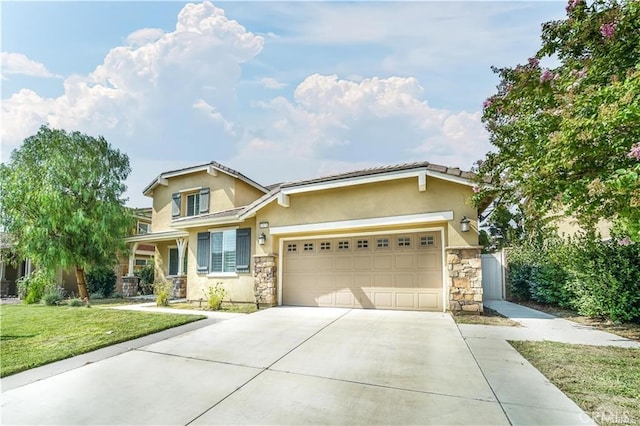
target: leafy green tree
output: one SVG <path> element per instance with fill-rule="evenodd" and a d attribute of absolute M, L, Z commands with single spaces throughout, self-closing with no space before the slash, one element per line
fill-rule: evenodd
<path fill-rule="evenodd" d="M 133 217 L 125 207 L 122 195 L 126 188 L 123 182 L 130 172 L 129 160 L 126 155 L 115 149 L 102 137 L 95 138 L 79 132 L 68 132 L 43 125 L 36 134 L 26 139 L 21 147 L 13 151 L 9 162 L 0 166 L 0 224 L 13 238 L 18 252 L 34 261 L 38 267 L 50 270 L 60 267 L 75 267 L 79 296 L 87 299 L 85 269 L 92 266 L 114 264 L 118 251 L 124 249 L 123 237 L 129 233 L 134 224 Z"/>
<path fill-rule="evenodd" d="M 491 178 L 493 187 L 480 187 L 475 197 L 478 202 L 491 194 L 502 201 L 505 206 L 517 205 L 530 224 L 535 224 L 552 214 L 575 216 L 587 227 L 592 227 L 600 218 L 616 222 L 632 240 L 640 241 L 640 2 L 597 0 L 588 3 L 583 0 L 570 0 L 566 7 L 567 19 L 549 22 L 542 25 L 542 48 L 524 64 L 509 68 L 493 69 L 501 77 L 496 93 L 484 102 L 483 120 L 497 151 L 489 153 L 477 170 L 481 179 Z M 543 67 L 543 62 L 557 66 Z"/>

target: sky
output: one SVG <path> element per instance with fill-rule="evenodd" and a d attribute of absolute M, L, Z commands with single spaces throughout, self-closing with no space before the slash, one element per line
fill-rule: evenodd
<path fill-rule="evenodd" d="M 564 1 L 432 2 L 331 1 L 187 2 L 152 1 L 70 2 L 0 1 L 1 162 L 9 161 L 11 152 L 43 125 L 105 137 L 113 147 L 129 155 L 132 171 L 127 181 L 127 206 L 150 207 L 152 200 L 141 191 L 162 172 L 215 161 L 235 169 L 263 185 L 291 181 L 378 166 L 423 161 L 468 170 L 492 148 L 481 120 L 483 100 L 495 93 L 498 78 L 490 69 L 523 63 L 539 49 L 541 23 L 565 17 Z"/>

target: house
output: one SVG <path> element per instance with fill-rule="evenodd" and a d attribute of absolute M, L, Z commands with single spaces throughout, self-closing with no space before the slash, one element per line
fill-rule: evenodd
<path fill-rule="evenodd" d="M 156 279 L 174 282 L 176 296 L 196 301 L 204 297 L 208 288 L 221 282 L 227 291 L 227 300 L 271 306 L 280 305 L 325 306 L 437 311 L 452 310 L 482 311 L 481 263 L 477 224 L 478 213 L 471 201 L 474 174 L 425 162 L 381 167 L 301 181 L 265 186 L 216 161 L 191 167 L 162 173 L 144 189 L 144 194 L 153 199 L 151 232 L 126 238 L 133 254 L 141 244 L 155 246 Z M 132 291 L 136 280 L 129 274 L 124 280 L 124 293 Z"/>

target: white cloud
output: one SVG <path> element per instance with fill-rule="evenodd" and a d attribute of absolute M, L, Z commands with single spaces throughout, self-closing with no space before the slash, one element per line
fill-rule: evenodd
<path fill-rule="evenodd" d="M 63 78 L 61 76 L 54 74 L 47 70 L 44 64 L 38 62 L 28 58 L 26 55 L 20 53 L 0 52 L 0 61 L 3 79 L 5 74 L 27 75 L 28 76 L 48 78 Z"/>
<path fill-rule="evenodd" d="M 46 98 L 30 90 L 23 89 L 2 101 L 2 122 L 3 159 L 7 158 L 9 149 L 18 146 L 23 139 L 36 131 L 43 124 L 108 136 L 111 143 L 123 149 L 131 156 L 140 155 L 177 158 L 178 153 L 197 156 L 198 148 L 217 140 L 224 140 L 232 128 L 236 97 L 235 89 L 241 76 L 240 65 L 255 57 L 263 48 L 264 39 L 249 32 L 237 22 L 225 17 L 224 12 L 209 2 L 185 5 L 178 15 L 175 31 L 163 33 L 156 29 L 143 29 L 128 35 L 127 45 L 115 47 L 109 51 L 102 64 L 87 76 L 72 76 L 64 80 L 64 92 L 60 97 Z M 220 152 L 230 154 L 234 147 L 229 143 Z M 202 111 L 204 107 L 206 114 L 193 114 L 194 108 Z"/>
<path fill-rule="evenodd" d="M 144 28 L 135 31 L 127 36 L 126 41 L 127 44 L 133 46 L 140 46 L 149 43 L 154 42 L 161 38 L 164 34 L 164 30 L 157 28 Z"/>
<path fill-rule="evenodd" d="M 287 86 L 287 84 L 285 83 L 280 82 L 273 78 L 267 77 L 260 79 L 260 83 L 264 88 L 271 89 L 281 89 Z"/>
<path fill-rule="evenodd" d="M 258 173 L 257 178 L 272 180 L 290 180 L 380 165 L 416 161 L 428 161 L 445 165 L 469 168 L 475 160 L 482 158 L 489 149 L 488 138 L 480 120 L 480 112 L 453 112 L 431 107 L 424 98 L 424 90 L 417 79 L 409 77 L 367 78 L 356 81 L 341 79 L 334 75 L 315 75 L 308 77 L 295 88 L 293 102 L 283 97 L 274 98 L 271 102 L 255 104 L 267 113 L 265 127 L 252 129 L 245 138 L 241 152 L 233 159 L 234 164 L 250 164 Z"/>

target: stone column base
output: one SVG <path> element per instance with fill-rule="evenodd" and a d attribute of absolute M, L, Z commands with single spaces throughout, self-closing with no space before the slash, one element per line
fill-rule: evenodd
<path fill-rule="evenodd" d="M 186 298 L 187 283 L 187 279 L 186 275 L 180 275 L 182 276 L 177 276 L 172 279 L 173 287 L 172 297 L 176 298 Z"/>
<path fill-rule="evenodd" d="M 122 279 L 122 293 L 123 297 L 133 297 L 137 296 L 138 290 L 138 284 L 139 278 L 134 276 L 123 276 Z"/>
<path fill-rule="evenodd" d="M 467 246 L 461 247 L 446 247 L 447 259 L 447 265 L 449 280 L 449 309 L 452 311 L 483 312 L 483 299 L 482 278 L 481 255 L 481 247 Z"/>
<path fill-rule="evenodd" d="M 4 298 L 7 297 L 8 297 L 9 293 L 10 282 L 7 280 L 1 280 L 0 283 L 0 297 Z"/>
<path fill-rule="evenodd" d="M 277 256 L 273 254 L 266 255 L 254 255 L 254 289 L 257 307 L 268 307 L 277 306 L 278 302 L 277 285 Z"/>

